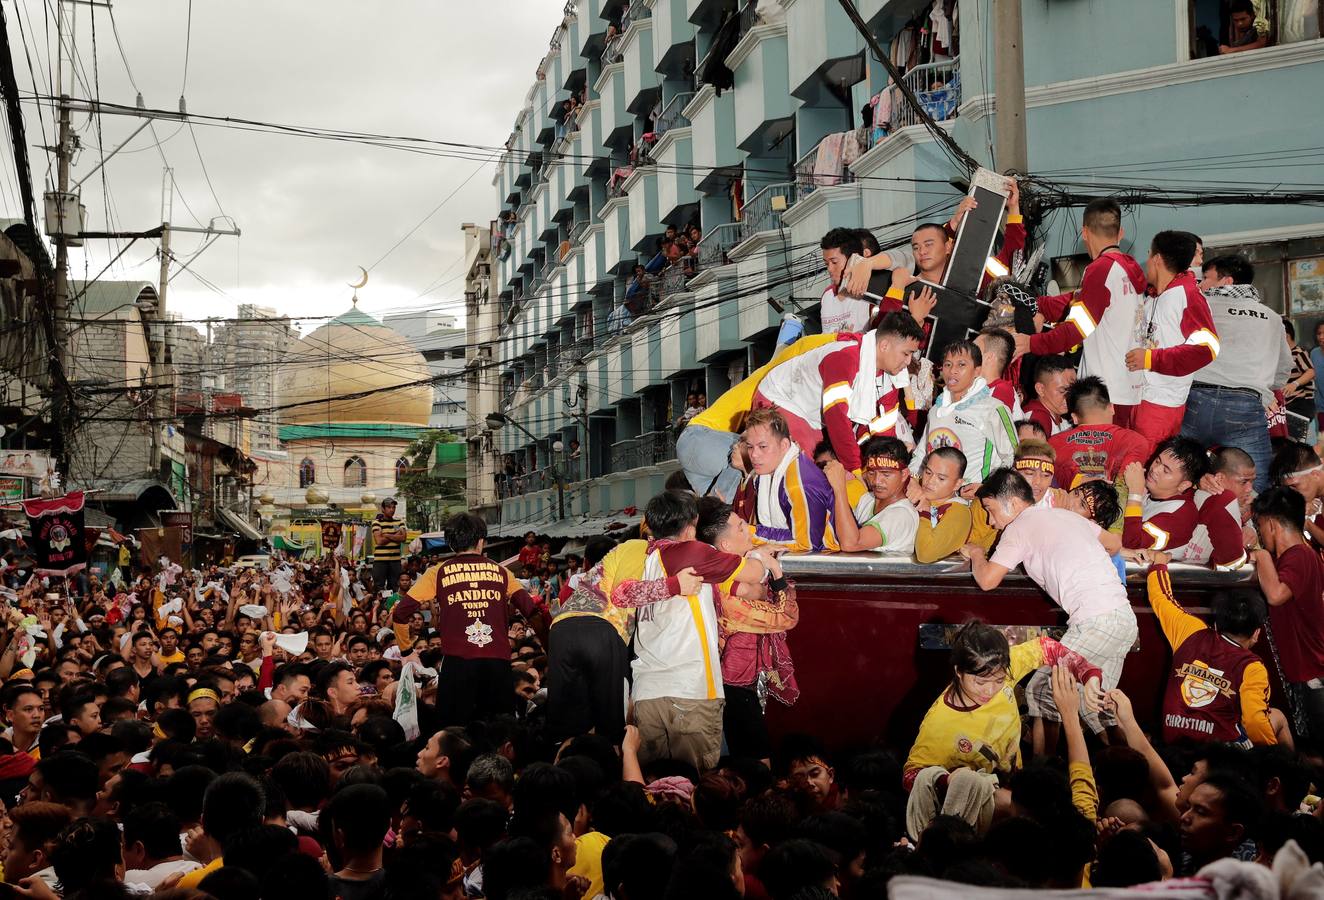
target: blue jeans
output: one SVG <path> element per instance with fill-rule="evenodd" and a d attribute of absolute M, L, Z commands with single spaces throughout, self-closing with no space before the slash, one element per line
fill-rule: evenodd
<path fill-rule="evenodd" d="M 689 424 L 683 430 L 677 440 L 676 448 L 677 458 L 693 490 L 701 496 L 718 492 L 727 502 L 731 502 L 743 478 L 740 472 L 729 465 L 728 460 L 732 448 L 738 439 L 738 435 L 700 425 Z"/>
<path fill-rule="evenodd" d="M 1254 490 L 1261 492 L 1269 487 L 1268 473 L 1272 457 L 1272 452 L 1264 406 L 1259 394 L 1254 391 L 1198 385 L 1192 386 L 1187 400 L 1181 434 L 1198 441 L 1205 446 L 1235 447 L 1247 453 L 1254 462 L 1256 471 Z"/>

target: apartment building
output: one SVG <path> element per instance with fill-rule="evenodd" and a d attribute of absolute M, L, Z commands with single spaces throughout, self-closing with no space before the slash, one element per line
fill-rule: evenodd
<path fill-rule="evenodd" d="M 960 198 L 964 171 L 907 105 L 836 0 L 580 0 L 567 6 L 496 171 L 491 286 L 500 306 L 493 378 L 501 412 L 517 425 L 491 433 L 502 502 L 502 531 L 575 529 L 562 519 L 557 484 L 573 498 L 566 519 L 608 516 L 645 504 L 674 469 L 674 424 L 692 391 L 714 398 L 770 356 L 783 310 L 798 311 L 811 323 L 826 280 L 816 248 L 830 227 L 870 227 L 885 246 L 906 241 L 917 221 L 944 221 Z M 1127 207 L 1125 247 L 1141 257 L 1156 230 L 1181 227 L 1203 235 L 1208 251 L 1238 248 L 1253 256 L 1266 300 L 1304 325 L 1324 316 L 1324 214 L 1311 205 L 1243 201 L 1272 187 L 1312 183 L 1310 150 L 1324 142 L 1324 123 L 1288 101 L 1324 77 L 1319 3 L 1266 0 L 1252 36 L 1233 34 L 1219 0 L 1022 0 L 1029 171 L 1073 198 L 1115 193 L 1141 200 Z M 990 169 L 996 112 L 991 0 L 856 0 L 860 16 L 930 115 L 966 150 Z M 1081 266 L 1077 209 L 1067 205 L 1030 218 L 1057 287 L 1069 289 Z M 1164 191 L 1202 194 L 1201 202 L 1157 204 Z M 659 246 L 673 233 L 687 242 Z"/>

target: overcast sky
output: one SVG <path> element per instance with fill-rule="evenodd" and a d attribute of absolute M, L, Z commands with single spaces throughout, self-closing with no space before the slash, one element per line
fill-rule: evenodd
<path fill-rule="evenodd" d="M 225 294 L 217 294 L 185 271 L 169 283 L 168 307 L 189 318 L 234 315 L 237 303 L 259 303 L 295 317 L 335 315 L 348 307 L 359 266 L 370 267 L 448 194 L 459 189 L 417 232 L 373 269 L 359 306 L 374 314 L 445 306 L 462 313 L 461 222 L 487 223 L 497 212 L 492 163 L 195 125 L 194 132 L 217 198 L 208 187 L 189 130 L 171 121 L 154 124 L 178 186 L 171 221 L 194 226 L 225 214 L 233 218 L 243 237 L 220 239 L 190 266 Z M 265 0 L 192 0 L 192 42 L 185 92 L 188 112 L 496 146 L 503 145 L 563 11 L 563 0 L 398 0 L 371 4 L 334 0 L 315 3 Z M 184 77 L 187 0 L 119 0 L 114 16 L 134 78 L 149 108 L 177 109 Z M 160 224 L 163 162 L 146 130 L 106 166 L 113 230 L 144 230 Z M 89 81 L 98 78 L 103 101 L 132 104 L 136 96 L 115 45 L 107 12 L 96 11 L 96 76 L 88 6 L 68 3 L 77 13 L 76 45 Z M 49 50 L 54 48 L 53 3 L 19 0 L 40 93 L 48 93 Z M 53 109 L 23 104 L 39 212 L 49 156 L 38 145 L 52 142 Z M 156 242 L 138 241 L 106 277 L 157 281 Z M 75 278 L 96 275 L 117 250 L 109 241 L 90 242 L 86 255 L 74 250 L 70 260 Z M 98 163 L 97 138 L 88 116 L 73 119 L 85 147 L 74 163 L 73 182 Z M 91 230 L 107 227 L 101 180 L 94 174 L 82 188 Z M 20 87 L 25 94 L 32 86 L 12 3 L 5 5 Z M 136 118 L 102 116 L 105 147 L 116 147 L 140 123 Z M 22 217 L 13 186 L 13 161 L 5 153 L 0 195 L 7 217 Z M 175 235 L 173 253 L 181 262 L 202 244 L 199 235 Z M 87 95 L 81 79 L 69 94 Z"/>

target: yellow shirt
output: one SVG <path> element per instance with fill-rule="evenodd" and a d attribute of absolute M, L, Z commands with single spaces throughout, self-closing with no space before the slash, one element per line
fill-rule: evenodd
<path fill-rule="evenodd" d="M 223 857 L 218 857 L 212 862 L 201 868 L 185 874 L 176 885 L 177 888 L 186 889 L 196 889 L 201 881 L 209 874 L 223 867 Z"/>
<path fill-rule="evenodd" d="M 648 541 L 640 539 L 624 541 L 608 553 L 600 563 L 602 573 L 596 587 L 608 600 L 607 608 L 601 613 L 585 611 L 570 611 L 559 614 L 554 621 L 553 625 L 565 619 L 586 616 L 592 616 L 604 619 L 616 629 L 625 643 L 629 645 L 632 635 L 635 610 L 618 607 L 610 603 L 611 593 L 616 586 L 624 581 L 641 580 L 648 553 Z"/>
<path fill-rule="evenodd" d="M 1032 671 L 1045 664 L 1041 638 L 1011 648 L 1011 669 L 1002 688 L 989 703 L 972 710 L 957 710 L 948 704 L 946 688 L 931 706 L 923 721 L 904 767 L 906 773 L 937 765 L 949 770 L 964 767 L 983 772 L 1011 772 L 1019 767 L 1020 757 L 1021 718 L 1014 694 L 1015 685 Z"/>
<path fill-rule="evenodd" d="M 738 384 L 726 391 L 711 405 L 690 420 L 690 425 L 699 425 L 718 431 L 735 433 L 740 430 L 744 415 L 751 409 L 754 396 L 763 377 L 777 364 L 835 340 L 838 335 L 831 333 L 804 337 L 785 348 L 766 364 L 753 372 Z M 801 448 L 810 454 L 814 448 Z"/>
<path fill-rule="evenodd" d="M 576 837 L 576 863 L 567 874 L 581 876 L 589 880 L 589 886 L 583 895 L 590 898 L 604 893 L 604 880 L 601 860 L 604 850 L 610 839 L 607 835 L 595 831 Z"/>
<path fill-rule="evenodd" d="M 160 663 L 164 666 L 176 663 L 181 663 L 186 661 L 185 654 L 177 647 L 176 651 L 168 656 L 158 654 Z"/>
<path fill-rule="evenodd" d="M 915 556 L 917 562 L 927 564 L 942 560 L 959 550 L 971 536 L 971 506 L 953 500 L 940 515 L 936 524 L 929 513 L 921 513 L 915 541 Z"/>

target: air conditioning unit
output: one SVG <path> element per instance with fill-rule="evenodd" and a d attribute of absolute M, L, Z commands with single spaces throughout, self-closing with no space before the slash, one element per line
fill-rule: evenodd
<path fill-rule="evenodd" d="M 46 233 L 50 238 L 62 238 L 70 246 L 83 246 L 82 235 L 87 210 L 80 202 L 79 194 L 72 192 L 47 192 L 44 197 Z"/>

